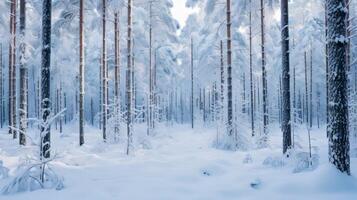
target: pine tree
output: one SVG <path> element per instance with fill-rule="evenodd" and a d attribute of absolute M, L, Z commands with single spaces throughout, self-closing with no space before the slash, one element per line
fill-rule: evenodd
<path fill-rule="evenodd" d="M 288 0 L 281 0 L 281 20 L 282 42 L 282 91 L 283 95 L 282 106 L 282 119 L 283 141 L 283 154 L 287 153 L 288 149 L 291 149 L 292 145 L 291 130 L 291 115 L 290 92 L 290 72 L 289 49 L 289 23 Z"/>
<path fill-rule="evenodd" d="M 327 20 L 328 64 L 329 77 L 328 86 L 329 97 L 328 108 L 329 116 L 327 134 L 329 138 L 329 159 L 332 164 L 343 173 L 350 174 L 350 157 L 349 152 L 350 146 L 349 142 L 348 115 L 348 93 L 347 78 L 348 64 L 347 59 L 348 57 L 347 52 L 348 43 L 347 34 L 348 8 L 346 0 L 327 0 L 326 10 L 327 8 Z"/>

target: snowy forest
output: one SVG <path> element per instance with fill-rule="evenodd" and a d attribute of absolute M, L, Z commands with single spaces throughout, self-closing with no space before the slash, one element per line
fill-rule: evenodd
<path fill-rule="evenodd" d="M 27 199 L 150 200 L 223 200 L 250 199 L 357 199 L 357 0 L 0 0 L 0 199 L 13 200 Z"/>

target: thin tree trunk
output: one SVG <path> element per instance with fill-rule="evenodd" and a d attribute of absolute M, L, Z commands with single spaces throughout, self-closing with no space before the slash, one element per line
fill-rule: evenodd
<path fill-rule="evenodd" d="M 329 113 L 329 123 L 327 131 L 329 138 L 329 159 L 332 164 L 343 173 L 350 174 L 350 157 L 349 153 L 350 147 L 349 140 L 348 107 L 348 90 L 347 79 L 348 64 L 346 58 L 349 56 L 347 55 L 348 39 L 342 40 L 340 38 L 347 38 L 347 22 L 348 14 L 346 11 L 348 8 L 346 0 L 327 0 L 327 15 L 328 57 L 329 83 L 328 81 L 329 99 L 328 107 Z"/>
<path fill-rule="evenodd" d="M 263 94 L 262 98 L 263 102 L 263 125 L 264 141 L 263 141 L 265 144 L 265 146 L 267 141 L 268 127 L 268 108 L 267 79 L 266 65 L 265 50 L 265 27 L 264 20 L 265 16 L 264 7 L 264 1 L 262 0 L 260 0 L 261 6 L 261 39 L 262 45 L 261 43 L 262 63 L 262 81 L 263 89 L 262 87 Z"/>
<path fill-rule="evenodd" d="M 25 33 L 26 23 L 25 19 L 26 15 L 26 1 L 24 0 L 20 0 L 20 60 L 19 58 L 20 64 L 20 111 L 19 109 L 20 119 L 19 118 L 20 125 L 19 140 L 19 144 L 22 145 L 26 145 L 26 139 L 25 135 L 27 130 L 27 92 L 28 88 L 27 84 L 28 70 L 26 64 L 26 58 L 25 51 L 26 53 Z"/>
<path fill-rule="evenodd" d="M 194 79 L 193 73 L 194 73 L 193 69 L 194 65 L 193 58 L 194 60 L 193 55 L 194 57 L 193 50 L 193 40 L 191 37 L 191 127 L 193 130 L 194 126 L 194 81 L 193 77 Z"/>
<path fill-rule="evenodd" d="M 10 35 L 9 56 L 9 123 L 10 127 L 9 129 L 9 133 L 12 134 L 14 139 L 17 138 L 17 131 L 12 128 L 16 128 L 16 75 L 16 23 L 16 16 L 17 0 L 13 0 L 11 1 L 10 24 Z"/>
<path fill-rule="evenodd" d="M 251 125 L 252 137 L 256 136 L 255 135 L 255 131 L 254 116 L 254 105 L 253 85 L 253 71 L 252 52 L 253 48 L 252 43 L 252 4 L 251 0 L 249 0 L 250 9 L 249 14 L 249 61 L 250 79 L 250 95 L 251 95 L 250 99 L 251 117 Z"/>
<path fill-rule="evenodd" d="M 63 106 L 62 100 L 63 98 L 62 93 L 63 95 L 63 84 L 61 80 L 60 84 L 59 95 L 59 111 L 62 112 Z M 61 114 L 59 118 L 59 123 L 60 133 L 64 132 L 63 131 L 63 115 Z"/>
<path fill-rule="evenodd" d="M 3 128 L 4 117 L 3 116 L 4 109 L 3 108 L 3 46 L 1 42 L 0 45 L 0 127 Z"/>
<path fill-rule="evenodd" d="M 115 86 L 114 90 L 115 96 L 115 118 L 116 116 L 115 123 L 115 135 L 116 137 L 119 133 L 120 123 L 119 124 L 120 116 L 120 69 L 120 49 L 119 47 L 120 43 L 119 26 L 119 21 L 118 12 L 115 12 L 114 20 L 114 24 L 115 38 L 114 37 L 115 43 L 115 78 L 114 76 L 115 82 Z"/>
<path fill-rule="evenodd" d="M 228 131 L 228 136 L 232 137 L 234 132 L 233 129 L 233 111 L 232 92 L 232 49 L 231 30 L 231 2 L 232 1 L 228 0 L 226 1 L 227 11 L 227 95 L 228 93 L 227 98 L 228 105 L 227 109 Z"/>
<path fill-rule="evenodd" d="M 131 72 L 132 68 L 131 64 L 132 60 L 131 56 L 132 50 L 131 46 L 132 44 L 132 12 L 132 0 L 128 0 L 127 3 L 128 10 L 127 31 L 127 59 L 126 88 L 126 92 L 127 122 L 127 147 L 126 154 L 129 155 L 131 146 L 132 144 L 132 99 L 131 78 Z"/>
<path fill-rule="evenodd" d="M 85 71 L 84 54 L 84 0 L 80 0 L 79 5 L 80 3 L 79 10 L 79 37 L 80 41 L 79 48 L 79 55 L 80 53 L 79 60 L 79 144 L 80 146 L 84 144 L 84 95 L 85 91 L 84 86 L 84 69 Z"/>
<path fill-rule="evenodd" d="M 310 109 L 309 114 L 310 115 L 309 124 L 310 129 L 312 128 L 313 120 L 313 103 L 312 96 L 313 90 L 312 92 L 313 87 L 312 78 L 312 73 L 313 61 L 312 48 L 310 51 L 310 84 L 309 82 L 310 86 L 310 92 L 309 90 L 310 99 L 310 107 L 309 105 Z"/>
<path fill-rule="evenodd" d="M 329 91 L 328 87 L 329 81 L 329 68 L 328 50 L 328 43 L 327 38 L 328 40 L 327 21 L 327 1 L 325 1 L 325 35 L 325 56 L 326 74 L 326 122 L 327 126 L 329 125 L 328 118 L 329 120 L 329 115 L 328 111 L 329 107 L 328 105 L 329 101 Z"/>
<path fill-rule="evenodd" d="M 149 30 L 149 111 L 148 115 L 149 119 L 148 135 L 150 135 L 152 130 L 154 126 L 153 125 L 153 105 L 154 98 L 153 91 L 153 78 L 152 59 L 152 3 L 154 2 L 150 1 L 149 4 L 150 4 L 149 7 Z M 155 62 L 156 64 L 156 60 L 155 58 Z"/>
<path fill-rule="evenodd" d="M 281 0 L 281 19 L 282 41 L 282 84 L 283 90 L 282 115 L 283 145 L 283 153 L 285 154 L 292 147 L 291 128 L 291 115 L 290 92 L 290 72 L 289 49 L 289 29 L 288 0 Z"/>
<path fill-rule="evenodd" d="M 308 71 L 307 66 L 307 54 L 308 53 L 304 52 L 304 58 L 305 74 L 305 112 L 306 124 L 308 127 L 309 121 L 309 112 L 308 97 L 309 99 L 308 90 L 308 78 L 307 69 Z"/>
<path fill-rule="evenodd" d="M 223 47 L 223 42 L 221 39 L 220 44 L 220 84 L 221 88 L 220 93 L 220 114 L 221 122 L 223 122 L 224 118 L 224 114 L 223 116 L 224 110 L 224 64 Z"/>
<path fill-rule="evenodd" d="M 106 71 L 107 63 L 106 56 L 106 0 L 102 0 L 102 129 L 103 139 L 105 143 L 107 138 L 106 132 L 107 114 L 107 101 L 106 103 L 107 95 L 107 88 Z"/>

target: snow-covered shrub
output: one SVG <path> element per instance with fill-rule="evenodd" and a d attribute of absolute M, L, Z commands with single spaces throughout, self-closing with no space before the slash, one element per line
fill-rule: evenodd
<path fill-rule="evenodd" d="M 285 164 L 284 159 L 280 156 L 271 156 L 267 157 L 263 162 L 263 165 L 275 168 L 279 168 L 285 166 Z"/>
<path fill-rule="evenodd" d="M 234 124 L 233 130 L 229 130 L 227 125 L 224 126 L 226 127 L 219 126 L 223 128 L 218 128 L 218 131 L 221 130 L 225 130 L 221 132 L 218 132 L 217 131 L 217 136 L 213 144 L 214 147 L 218 149 L 229 150 L 235 151 L 237 150 L 241 150 L 245 151 L 245 150 L 249 149 L 249 145 L 250 143 L 248 139 L 243 135 L 244 131 L 238 130 L 237 126 L 235 125 Z M 232 135 L 228 135 L 229 132 L 232 132 Z"/>
<path fill-rule="evenodd" d="M 36 164 L 22 166 L 19 169 L 18 175 L 9 183 L 2 189 L 2 194 L 13 194 L 21 192 L 32 191 L 43 189 L 53 189 L 60 190 L 64 188 L 63 182 L 63 178 L 57 175 L 50 167 L 45 161 L 44 163 L 40 163 Z"/>
<path fill-rule="evenodd" d="M 243 160 L 244 165 L 245 164 L 248 164 L 253 162 L 252 156 L 249 154 L 247 154 Z"/>
<path fill-rule="evenodd" d="M 294 166 L 293 173 L 297 173 L 305 171 L 309 171 L 313 170 L 317 168 L 319 163 L 319 157 L 317 154 L 313 154 L 310 159 L 310 156 L 308 152 L 299 152 L 294 155 Z"/>
<path fill-rule="evenodd" d="M 0 179 L 4 179 L 8 177 L 8 172 L 9 172 L 8 168 L 4 167 L 3 165 L 3 161 L 0 160 Z"/>

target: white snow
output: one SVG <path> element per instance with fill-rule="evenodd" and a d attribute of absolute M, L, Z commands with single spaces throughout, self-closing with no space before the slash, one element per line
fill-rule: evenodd
<path fill-rule="evenodd" d="M 67 137 L 60 137 L 58 132 L 53 131 L 52 135 L 53 147 L 59 156 L 52 164 L 55 170 L 64 177 L 65 188 L 59 191 L 53 190 L 41 190 L 11 195 L 0 195 L 0 199 L 12 200 L 27 199 L 57 199 L 116 200 L 120 199 L 127 200 L 183 200 L 190 199 L 197 200 L 262 199 L 269 197 L 269 199 L 357 199 L 357 181 L 354 176 L 348 177 L 340 173 L 328 164 L 327 147 L 327 141 L 324 131 L 312 130 L 313 153 L 318 154 L 320 163 L 316 169 L 306 170 L 299 173 L 294 173 L 295 164 L 294 159 L 281 158 L 281 133 L 278 128 L 271 130 L 270 148 L 241 152 L 237 152 L 218 150 L 212 147 L 216 133 L 214 128 L 203 128 L 193 131 L 187 126 L 161 127 L 155 137 L 144 137 L 146 131 L 144 127 L 136 127 L 136 147 L 134 155 L 125 156 L 125 144 L 104 144 L 101 139 L 101 131 L 92 127 L 86 127 L 86 144 L 82 147 L 78 147 L 77 125 L 71 125 L 64 128 Z M 0 135 L 0 159 L 5 167 L 10 169 L 8 178 L 0 180 L 0 188 L 12 180 L 17 167 L 26 154 L 30 154 L 34 147 L 20 147 L 3 128 Z M 302 129 L 297 131 L 297 141 L 307 153 L 307 132 Z M 268 157 L 281 161 L 283 165 L 264 165 L 263 163 Z M 352 174 L 357 174 L 357 158 L 351 158 Z"/>

